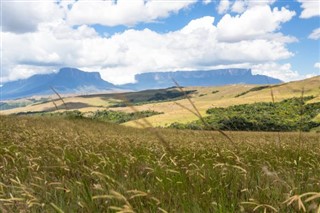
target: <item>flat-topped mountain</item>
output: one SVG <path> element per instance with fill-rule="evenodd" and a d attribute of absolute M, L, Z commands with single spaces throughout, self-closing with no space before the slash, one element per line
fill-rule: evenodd
<path fill-rule="evenodd" d="M 6 83 L 1 87 L 2 99 L 10 99 L 26 97 L 36 95 L 44 95 L 51 94 L 54 92 L 49 88 L 51 87 L 55 88 L 60 93 L 87 93 L 100 91 L 111 90 L 117 88 L 112 84 L 103 80 L 98 72 L 85 72 L 78 69 L 72 68 L 61 68 L 58 73 L 35 75 L 29 78 Z"/>
<path fill-rule="evenodd" d="M 36 95 L 43 95 L 54 94 L 50 87 L 54 87 L 60 94 L 74 94 L 103 92 L 117 89 L 136 90 L 154 89 L 165 88 L 175 86 L 173 79 L 181 86 L 215 86 L 233 84 L 272 84 L 281 83 L 280 80 L 262 75 L 253 75 L 250 69 L 225 69 L 205 71 L 187 71 L 165 72 L 154 72 L 139 74 L 135 76 L 136 83 L 133 83 L 116 86 L 109 82 L 103 80 L 98 72 L 85 72 L 75 68 L 61 68 L 58 73 L 35 75 L 26 79 L 5 83 L 0 89 L 2 94 L 1 99 L 3 100 L 20 98 L 33 96 Z"/>
<path fill-rule="evenodd" d="M 263 75 L 253 75 L 250 69 L 219 69 L 221 70 L 197 71 L 187 71 L 165 72 L 156 72 L 139 74 L 135 76 L 136 83 L 123 85 L 124 87 L 137 90 L 148 89 L 164 88 L 168 87 L 175 86 L 173 79 L 181 86 L 216 86 L 232 84 L 275 84 L 283 82 L 278 79 L 273 78 Z"/>

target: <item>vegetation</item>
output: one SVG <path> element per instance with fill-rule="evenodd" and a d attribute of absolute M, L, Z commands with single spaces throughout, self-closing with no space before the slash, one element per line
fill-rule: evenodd
<path fill-rule="evenodd" d="M 116 124 L 138 119 L 145 122 L 145 126 L 150 127 L 148 117 L 159 113 L 154 111 L 124 112 L 102 110 L 94 112 L 68 111 L 51 113 L 38 111 L 26 112 L 17 116 L 0 116 L 0 212 L 168 212 L 320 212 L 320 138 L 318 133 L 294 132 L 221 132 L 229 129 L 238 130 L 289 131 L 300 130 L 307 131 L 315 127 L 319 129 L 320 102 L 312 97 L 286 99 L 280 102 L 245 104 L 207 110 L 207 116 L 201 121 L 192 122 L 186 125 L 178 123 L 171 125 L 176 128 L 207 129 L 216 129 L 220 131 L 200 131 L 150 128 L 138 129 L 121 126 Z M 244 90 L 233 89 L 231 94 L 228 88 L 220 90 L 219 94 L 211 96 L 212 88 L 201 89 L 201 94 L 207 94 L 200 99 L 204 101 L 231 95 L 233 101 L 238 100 L 234 95 Z M 156 95 L 155 91 L 144 91 L 145 97 L 140 94 L 130 94 L 130 100 L 137 104 L 154 97 L 150 102 L 166 101 L 164 95 Z M 178 101 L 176 105 L 188 111 L 190 106 L 195 108 L 190 98 Z M 202 104 L 202 109 L 193 113 L 200 118 L 203 110 L 209 109 L 208 105 Z M 94 98 L 101 105 L 100 97 L 80 97 L 88 103 Z M 174 104 L 166 109 L 175 112 Z M 312 95 L 317 93 L 311 90 L 306 93 Z M 165 103 L 158 108 L 163 110 Z M 188 101 L 190 105 L 182 105 Z"/>
<path fill-rule="evenodd" d="M 186 124 L 174 123 L 169 126 L 173 128 L 184 129 L 186 128 L 191 129 L 209 129 L 232 130 L 259 131 L 299 131 L 297 130 L 307 131 L 320 126 L 320 123 L 313 121 L 313 120 L 320 112 L 320 102 L 306 104 L 307 101 L 313 98 L 312 96 L 308 97 L 287 99 L 283 101 L 275 103 L 260 103 L 237 105 L 224 108 L 212 108 L 207 111 L 208 116 L 203 119 L 209 126 L 204 126 L 202 121 L 200 120 Z"/>
<path fill-rule="evenodd" d="M 163 113 L 148 110 L 146 111 L 141 111 L 129 113 L 119 111 L 105 110 L 99 110 L 94 112 L 90 112 L 84 113 L 77 110 L 71 110 L 73 111 L 51 112 L 31 112 L 19 113 L 16 115 L 25 115 L 53 117 L 63 118 L 70 119 L 89 119 L 106 122 L 111 123 L 115 123 L 119 124 L 127 122 L 133 120 L 135 120 L 148 117 L 155 115 L 161 114 Z"/>
<path fill-rule="evenodd" d="M 320 175 L 320 146 L 319 135 L 315 133 L 265 133 L 227 132 L 232 141 L 217 132 L 207 131 L 195 131 L 167 129 L 135 129 L 117 125 L 81 119 L 66 119 L 59 117 L 0 116 L 0 212 L 154 212 L 288 212 L 319 211 L 320 199 L 319 183 Z"/>
<path fill-rule="evenodd" d="M 258 86 L 250 89 L 235 96 L 235 98 L 237 98 L 244 95 L 249 94 L 247 93 L 252 92 L 262 90 L 267 88 L 271 88 L 273 86 L 266 85 L 262 85 L 264 86 Z"/>
<path fill-rule="evenodd" d="M 165 93 L 170 90 L 175 91 L 179 91 L 177 87 L 155 90 L 149 90 L 137 92 L 131 92 L 107 94 L 98 94 L 63 98 L 69 110 L 77 109 L 82 112 L 102 110 L 108 108 L 111 110 L 118 111 L 132 112 L 132 104 L 137 111 L 141 111 L 150 110 L 164 113 L 163 114 L 149 117 L 145 119 L 154 126 L 166 127 L 174 122 L 186 123 L 197 120 L 197 117 L 184 108 L 180 107 L 180 105 L 190 108 L 191 106 L 188 101 L 184 96 L 174 99 L 170 99 L 161 101 L 147 101 L 158 93 Z M 272 99 L 270 95 L 271 89 L 267 88 L 250 92 L 240 97 L 234 98 L 238 94 L 246 91 L 257 86 L 252 85 L 226 85 L 228 86 L 206 87 L 187 87 L 183 90 L 197 90 L 189 95 L 199 111 L 202 116 L 207 116 L 206 112 L 209 108 L 216 107 L 227 107 L 232 105 L 249 104 L 260 102 L 270 102 Z M 272 89 L 274 96 L 274 102 L 278 102 L 293 97 L 300 97 L 303 87 L 305 96 L 314 96 L 315 98 L 308 102 L 320 102 L 319 87 L 320 76 L 279 85 L 272 85 Z M 8 110 L 4 110 L 0 112 L 2 114 L 13 114 L 21 112 L 36 112 L 52 110 L 56 110 L 53 101 L 44 103 L 35 105 L 35 104 L 25 107 Z M 53 100 L 60 111 L 65 109 L 65 106 L 60 99 Z M 140 126 L 135 122 L 129 122 L 124 125 L 136 126 Z M 127 106 L 130 99 L 135 101 Z M 314 121 L 320 122 L 319 116 Z M 207 94 L 204 96 L 200 97 L 199 94 Z M 82 106 L 78 103 L 88 104 Z M 211 93 L 214 91 L 220 91 L 217 93 Z M 126 100 L 123 104 L 121 100 Z M 118 106 L 118 108 L 111 108 Z"/>
<path fill-rule="evenodd" d="M 97 98 L 97 97 L 107 101 L 113 100 L 113 103 L 116 99 L 116 103 L 114 103 L 113 107 L 127 106 L 126 102 L 130 103 L 130 105 L 141 105 L 150 102 L 160 102 L 172 100 L 177 100 L 183 98 L 184 98 L 184 93 L 180 91 L 175 87 L 170 87 L 172 88 L 162 89 L 144 90 L 142 91 L 134 92 L 116 93 L 98 94 L 82 96 L 78 96 L 86 99 Z M 187 90 L 186 93 L 189 94 L 196 92 L 196 90 Z"/>
<path fill-rule="evenodd" d="M 176 101 L 182 99 L 184 99 L 186 94 L 191 94 L 197 91 L 195 90 L 190 90 L 183 92 L 182 92 L 178 90 L 166 90 L 168 91 L 159 90 L 159 92 L 153 91 L 156 92 L 146 99 L 141 99 L 141 97 L 136 98 L 134 97 L 133 97 L 129 99 L 124 98 L 125 101 L 118 102 L 111 105 L 109 106 L 112 107 L 121 107 L 134 106 L 138 106 L 146 104 L 157 103 L 171 101 Z"/>
<path fill-rule="evenodd" d="M 93 112 L 93 113 L 90 117 L 91 119 L 101 121 L 107 122 L 116 123 L 118 124 L 127 122 L 133 120 L 141 119 L 142 118 L 149 117 L 155 115 L 161 114 L 163 113 L 152 111 L 141 111 L 128 113 L 119 111 L 114 111 L 102 110 L 104 111 L 99 111 Z"/>
<path fill-rule="evenodd" d="M 0 110 L 5 110 L 12 109 L 16 108 L 23 107 L 27 106 L 31 104 L 30 102 L 25 102 L 27 101 L 23 102 L 0 102 Z"/>
<path fill-rule="evenodd" d="M 29 99 L 14 100 L 1 102 L 0 100 L 0 110 L 5 110 L 17 108 L 23 107 L 31 105 L 34 105 L 41 104 L 47 101 L 49 99 L 47 98 L 41 98 L 37 99 L 33 98 L 27 98 Z"/>
<path fill-rule="evenodd" d="M 147 100 L 150 101 L 161 101 L 171 99 L 181 98 L 182 96 L 182 99 L 185 95 L 186 94 L 190 94 L 195 92 L 195 90 L 186 91 L 185 93 L 182 92 L 178 90 L 170 90 L 163 93 L 157 93 L 152 97 Z"/>

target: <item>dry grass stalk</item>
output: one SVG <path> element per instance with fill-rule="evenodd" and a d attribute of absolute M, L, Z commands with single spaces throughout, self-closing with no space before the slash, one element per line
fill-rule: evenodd
<path fill-rule="evenodd" d="M 64 105 L 66 110 L 68 110 L 67 104 L 65 102 L 58 92 L 52 87 L 50 87 L 53 92 L 57 95 Z"/>

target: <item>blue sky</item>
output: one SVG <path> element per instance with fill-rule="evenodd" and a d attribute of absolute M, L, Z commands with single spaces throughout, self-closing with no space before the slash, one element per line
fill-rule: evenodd
<path fill-rule="evenodd" d="M 319 75 L 320 63 L 320 0 L 293 0 L 289 1 L 273 0 L 198 0 L 145 0 L 120 0 L 116 1 L 84 0 L 23 1 L 3 0 L 1 4 L 1 81 L 5 82 L 28 77 L 35 74 L 57 72 L 61 67 L 68 66 L 75 67 L 88 71 L 99 71 L 104 79 L 117 84 L 133 82 L 135 74 L 146 72 L 186 70 L 206 70 L 222 68 L 251 68 L 254 74 L 263 74 L 289 81 Z"/>

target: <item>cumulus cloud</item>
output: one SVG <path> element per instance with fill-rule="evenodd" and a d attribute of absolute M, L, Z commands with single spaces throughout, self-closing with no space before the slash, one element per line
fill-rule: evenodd
<path fill-rule="evenodd" d="M 204 0 L 202 1 L 204 5 L 205 3 L 205 5 L 211 3 L 213 1 L 211 0 Z"/>
<path fill-rule="evenodd" d="M 237 0 L 233 3 L 232 8 L 232 12 L 241 13 L 245 11 L 246 7 L 246 2 L 243 0 Z"/>
<path fill-rule="evenodd" d="M 314 64 L 314 67 L 320 69 L 320 62 L 318 62 Z"/>
<path fill-rule="evenodd" d="M 270 6 L 264 5 L 257 5 L 250 8 L 245 12 L 241 15 L 233 16 L 226 14 L 217 25 L 218 31 L 218 36 L 220 40 L 227 41 L 235 41 L 249 39 L 258 38 L 262 38 L 266 36 L 270 36 L 270 33 L 274 34 L 275 31 L 280 29 L 282 23 L 289 21 L 296 13 L 287 9 L 283 7 L 281 9 L 275 8 L 272 10 Z"/>
<path fill-rule="evenodd" d="M 2 28 L 4 32 L 24 33 L 37 31 L 40 25 L 65 20 L 71 26 L 99 24 L 106 26 L 114 26 L 121 25 L 132 26 L 138 23 L 145 22 L 153 22 L 159 19 L 168 17 L 170 14 L 179 12 L 180 10 L 188 7 L 196 2 L 196 0 L 180 1 L 175 1 L 168 3 L 163 3 L 162 1 L 148 0 L 123 0 L 111 1 L 97 0 L 93 1 L 79 0 L 50 0 L 46 1 L 34 0 L 26 0 L 22 1 L 6 1 L 2 2 L 2 15 L 3 19 Z"/>
<path fill-rule="evenodd" d="M 160 33 L 147 29 L 139 30 L 131 29 L 106 37 L 99 35 L 90 24 L 99 24 L 107 26 L 124 25 L 131 26 L 141 22 L 151 22 L 156 21 L 191 5 L 195 1 L 175 1 L 169 4 L 165 4 L 160 1 L 127 0 L 109 1 L 89 1 L 61 0 L 57 1 L 40 1 L 36 3 L 45 2 L 38 7 L 36 4 L 18 2 L 13 6 L 8 4 L 4 6 L 6 20 L 3 24 L 2 41 L 3 65 L 1 78 L 4 82 L 28 77 L 35 74 L 56 72 L 59 68 L 64 66 L 75 67 L 88 71 L 99 71 L 104 79 L 117 84 L 122 84 L 134 81 L 134 75 L 142 72 L 208 69 L 233 67 L 246 68 L 253 68 L 256 73 L 265 74 L 285 80 L 293 79 L 297 77 L 290 64 L 280 65 L 275 62 L 292 57 L 293 53 L 288 50 L 286 44 L 297 39 L 278 32 L 282 24 L 290 20 L 296 13 L 285 8 L 269 8 L 275 0 L 259 1 L 239 0 L 235 1 L 223 0 L 220 4 L 225 4 L 220 11 L 236 10 L 241 14 L 232 16 L 226 13 L 219 22 L 215 24 L 215 18 L 210 16 L 192 20 L 184 27 L 175 31 Z M 203 3 L 210 3 L 210 0 L 204 0 Z"/>
<path fill-rule="evenodd" d="M 48 74 L 54 72 L 58 71 L 57 70 L 55 66 L 47 66 L 31 65 L 21 64 L 23 65 L 18 64 L 12 65 L 7 64 L 2 68 L 4 69 L 1 78 L 0 78 L 2 83 L 3 82 L 11 81 L 19 79 L 23 79 L 30 76 L 38 74 Z M 7 70 L 9 69 L 10 71 Z"/>
<path fill-rule="evenodd" d="M 162 1 L 148 0 L 147 1 L 143 0 L 126 0 L 108 1 L 100 0 L 90 1 L 80 0 L 73 3 L 70 10 L 67 15 L 67 22 L 72 25 L 93 24 L 100 24 L 106 26 L 114 26 L 121 25 L 132 26 L 138 23 L 143 22 L 152 22 L 158 19 L 168 17 L 171 13 L 175 13 L 184 8 L 186 8 L 196 2 L 196 0 L 180 1 L 173 1 L 169 3 L 163 3 Z"/>
<path fill-rule="evenodd" d="M 231 7 L 231 11 L 237 13 L 242 13 L 246 11 L 249 8 L 257 6 L 262 6 L 271 5 L 277 0 L 265 0 L 261 1 L 243 0 L 235 0 L 230 3 Z"/>
<path fill-rule="evenodd" d="M 315 40 L 319 40 L 320 38 L 320 28 L 316 28 L 318 29 L 314 29 L 312 33 L 310 34 L 308 38 L 311 39 Z"/>
<path fill-rule="evenodd" d="M 63 18 L 64 16 L 64 11 L 53 1 L 31 1 L 25 0 L 27 1 L 2 1 L 2 30 L 6 32 L 7 31 L 18 33 L 23 33 L 36 31 L 40 23 L 44 23 Z"/>
<path fill-rule="evenodd" d="M 307 19 L 313 17 L 320 16 L 320 1 L 306 0 L 296 0 L 301 3 L 301 8 L 303 9 L 300 15 L 300 18 Z"/>
<path fill-rule="evenodd" d="M 286 47 L 286 42 L 269 38 L 235 39 L 231 42 L 221 39 L 222 30 L 228 22 L 223 22 L 215 26 L 213 17 L 208 16 L 193 20 L 182 29 L 162 34 L 148 29 L 140 30 L 130 29 L 107 38 L 99 36 L 91 26 L 83 25 L 76 28 L 68 26 L 64 21 L 51 22 L 50 24 L 41 24 L 36 32 L 23 34 L 17 34 L 9 32 L 2 32 L 3 42 L 3 80 L 12 80 L 29 76 L 38 72 L 42 73 L 51 72 L 62 66 L 69 66 L 81 68 L 87 71 L 99 71 L 104 79 L 119 84 L 133 82 L 135 74 L 144 72 L 159 71 L 208 69 L 219 66 L 234 66 L 247 63 L 254 64 L 261 64 L 291 57 L 293 55 Z M 288 14 L 287 10 L 274 10 L 276 20 L 268 20 L 279 24 L 286 19 L 277 13 Z M 276 30 L 278 26 L 273 24 L 267 30 L 253 29 L 259 25 L 252 24 L 252 29 L 260 32 L 268 32 L 272 35 L 272 30 Z M 39 68 L 34 69 L 35 65 Z"/>
<path fill-rule="evenodd" d="M 252 66 L 252 70 L 253 74 L 261 74 L 269 76 L 275 77 L 284 81 L 289 81 L 302 79 L 306 76 L 302 76 L 296 71 L 292 70 L 292 67 L 290 63 L 283 64 L 279 64 L 274 62 L 269 62 L 271 63 L 267 63 L 257 64 Z"/>
<path fill-rule="evenodd" d="M 220 2 L 217 9 L 219 14 L 223 14 L 227 12 L 229 10 L 230 4 L 229 0 L 220 0 Z"/>

